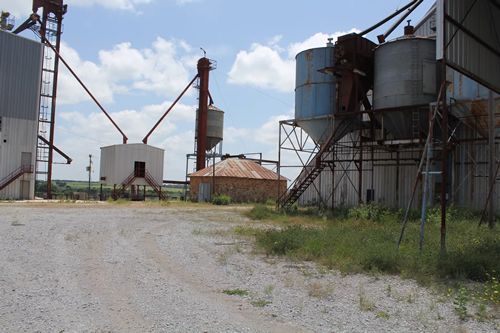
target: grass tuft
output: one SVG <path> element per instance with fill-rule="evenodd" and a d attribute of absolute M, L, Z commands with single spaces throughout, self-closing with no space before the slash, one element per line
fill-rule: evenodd
<path fill-rule="evenodd" d="M 248 290 L 240 289 L 226 289 L 222 291 L 224 292 L 222 293 L 229 295 L 234 296 L 232 295 L 239 296 L 245 296 L 249 294 Z"/>

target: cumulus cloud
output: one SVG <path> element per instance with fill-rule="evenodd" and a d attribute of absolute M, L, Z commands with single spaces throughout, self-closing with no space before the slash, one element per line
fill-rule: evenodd
<path fill-rule="evenodd" d="M 122 136 L 113 126 L 103 113 L 97 112 L 88 113 L 75 107 L 73 111 L 63 111 L 58 114 L 59 119 L 57 132 L 61 139 L 56 141 L 58 146 L 75 161 L 70 165 L 60 166 L 56 164 L 55 171 L 59 179 L 74 179 L 76 175 L 85 175 L 84 171 L 87 164 L 89 154 L 94 155 L 94 165 L 96 172 L 92 177 L 97 180 L 99 165 L 100 147 L 122 143 Z M 165 176 L 171 179 L 183 179 L 185 166 L 184 156 L 193 150 L 194 130 L 185 130 L 185 128 L 194 128 L 196 105 L 190 105 L 179 103 L 164 120 L 156 130 L 149 138 L 148 144 L 165 149 L 166 162 L 165 169 Z M 143 138 L 170 105 L 172 101 L 166 101 L 160 104 L 147 105 L 137 110 L 131 109 L 111 113 L 112 117 L 129 138 L 129 143 L 142 142 Z M 179 158 L 171 158 L 175 155 Z"/>
<path fill-rule="evenodd" d="M 244 85 L 250 85 L 266 89 L 270 89 L 282 92 L 290 92 L 294 90 L 295 70 L 295 55 L 304 50 L 311 48 L 324 46 L 329 38 L 333 38 L 333 42 L 341 35 L 353 32 L 359 32 L 356 28 L 346 32 L 336 32 L 332 34 L 320 33 L 316 33 L 305 40 L 300 42 L 292 43 L 285 47 L 280 46 L 282 36 L 274 36 L 265 44 L 253 43 L 248 50 L 243 50 L 239 51 L 228 75 L 228 82 L 233 84 Z"/>
<path fill-rule="evenodd" d="M 136 10 L 142 6 L 153 2 L 157 0 L 67 0 L 64 2 L 70 6 L 84 7 L 99 6 L 113 10 L 127 10 L 129 11 Z M 0 0 L 0 10 L 5 10 L 10 12 L 20 20 L 28 16 L 32 11 L 32 0 Z M 202 0 L 175 0 L 176 5 L 184 5 L 195 2 L 198 2 Z"/>
<path fill-rule="evenodd" d="M 112 49 L 98 51 L 98 62 L 85 61 L 81 59 L 77 51 L 65 43 L 62 43 L 61 54 L 99 100 L 103 102 L 113 102 L 115 94 L 124 94 L 133 90 L 154 92 L 161 96 L 177 96 L 189 81 L 189 69 L 194 67 L 192 54 L 188 53 L 191 49 L 187 42 L 175 40 L 168 40 L 158 37 L 153 43 L 151 48 L 141 49 L 136 49 L 128 42 L 117 44 Z M 69 72 L 63 66 L 60 73 L 59 94 L 59 103 L 64 104 L 75 104 L 87 100 L 86 94 Z"/>
<path fill-rule="evenodd" d="M 237 54 L 236 59 L 229 73 L 229 83 L 238 84 L 247 84 L 263 88 L 276 90 L 285 92 L 293 90 L 294 76 L 294 62 L 289 59 L 283 59 L 279 51 L 274 49 L 270 46 L 267 46 L 256 43 L 251 46 L 250 51 L 241 51 Z"/>

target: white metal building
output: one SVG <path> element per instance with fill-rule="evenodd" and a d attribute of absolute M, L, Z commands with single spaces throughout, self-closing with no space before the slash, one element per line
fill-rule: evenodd
<path fill-rule="evenodd" d="M 34 199 L 35 178 L 34 169 L 36 154 L 40 86 L 41 80 L 42 52 L 44 47 L 40 43 L 0 30 L 0 199 Z"/>
<path fill-rule="evenodd" d="M 161 185 L 163 181 L 164 151 L 163 149 L 140 143 L 133 144 L 123 144 L 101 147 L 100 172 L 100 177 L 101 183 L 109 185 L 142 185 L 153 186 L 150 181 L 154 181 L 155 185 Z"/>

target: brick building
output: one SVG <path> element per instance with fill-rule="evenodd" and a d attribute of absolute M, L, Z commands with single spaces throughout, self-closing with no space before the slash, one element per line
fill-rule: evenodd
<path fill-rule="evenodd" d="M 237 202 L 264 202 L 270 199 L 275 201 L 279 193 L 282 194 L 286 191 L 287 185 L 287 179 L 282 175 L 278 181 L 278 174 L 253 161 L 244 159 L 233 158 L 229 158 L 206 168 L 190 174 L 190 196 L 192 200 L 201 201 L 209 201 L 213 192 L 216 195 L 226 195 L 230 196 L 232 201 Z M 212 192 L 212 185 L 216 189 Z"/>

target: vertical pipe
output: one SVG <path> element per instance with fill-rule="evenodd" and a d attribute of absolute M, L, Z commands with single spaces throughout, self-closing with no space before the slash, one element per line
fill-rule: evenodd
<path fill-rule="evenodd" d="M 55 120 L 57 93 L 58 78 L 59 58 L 58 54 L 60 50 L 62 27 L 62 23 L 63 15 L 60 11 L 59 13 L 55 14 L 57 18 L 57 22 L 56 43 L 55 47 L 56 51 L 54 55 L 54 67 L 52 91 L 50 130 L 49 137 L 49 150 L 48 155 L 47 178 L 47 199 L 52 199 L 52 183 L 51 185 L 52 177 L 53 153 L 54 140 Z M 47 17 L 45 13 L 46 9 L 44 7 L 44 11 L 45 27 Z M 46 37 L 46 30 L 45 30 L 42 36 Z"/>
<path fill-rule="evenodd" d="M 280 186 L 280 182 L 281 174 L 280 176 L 281 166 L 281 150 L 282 146 L 281 137 L 281 132 L 283 124 L 280 121 L 279 126 L 279 140 L 278 155 L 277 174 L 277 179 L 278 177 L 277 184 L 277 201 L 276 199 L 277 204 L 277 208 L 280 208 L 281 202 L 280 204 L 281 191 Z M 287 185 L 285 188 L 288 187 Z"/>
<path fill-rule="evenodd" d="M 495 204 L 497 198 L 495 188 L 496 169 L 495 167 L 496 163 L 495 152 L 495 122 L 493 93 L 490 89 L 489 94 L 488 106 L 489 116 L 489 184 L 490 190 L 489 205 L 488 224 L 491 229 L 494 228 L 495 224 L 496 209 Z"/>
<path fill-rule="evenodd" d="M 100 198 L 99 196 L 100 201 L 103 201 L 103 185 L 101 182 L 100 187 Z"/>
<path fill-rule="evenodd" d="M 215 162 L 215 150 L 213 153 L 212 170 L 212 200 L 215 195 L 215 173 L 216 169 Z"/>
<path fill-rule="evenodd" d="M 197 67 L 200 80 L 199 102 L 199 106 L 197 142 L 197 153 L 196 170 L 198 171 L 205 168 L 206 164 L 207 131 L 208 98 L 210 64 L 211 66 L 210 60 L 206 57 L 199 59 Z"/>
<path fill-rule="evenodd" d="M 358 179 L 358 203 L 360 206 L 363 202 L 362 195 L 363 169 L 363 145 L 362 147 L 363 142 L 362 133 L 362 129 L 360 129 L 359 132 L 359 150 Z"/>
<path fill-rule="evenodd" d="M 399 148 L 398 146 L 398 150 L 396 153 L 396 178 L 395 191 L 397 207 L 400 208 L 400 194 L 399 187 L 400 169 L 400 155 Z"/>
<path fill-rule="evenodd" d="M 429 125 L 429 134 L 428 132 L 429 139 L 429 143 L 427 147 L 426 163 L 425 168 L 425 172 L 423 176 L 423 189 L 421 211 L 420 238 L 419 245 L 419 250 L 422 251 L 423 249 L 424 237 L 425 225 L 427 217 L 426 213 L 429 189 L 429 183 L 430 175 L 429 177 L 431 159 L 432 151 L 432 144 L 433 126 Z M 429 124 L 432 124 L 432 116 L 433 118 L 432 105 L 429 111 Z"/>
<path fill-rule="evenodd" d="M 331 151 L 332 157 L 332 165 L 331 169 L 332 173 L 332 210 L 335 209 L 335 143 L 332 148 L 332 153 Z"/>
<path fill-rule="evenodd" d="M 447 52 L 446 47 L 446 19 L 445 19 L 447 11 L 446 1 L 443 1 L 443 22 L 442 32 L 443 36 L 442 41 L 443 53 L 441 73 L 441 79 L 444 85 L 444 90 L 441 97 L 442 109 L 442 150 L 441 173 L 441 196 L 440 200 L 441 208 L 441 217 L 440 240 L 440 251 L 441 255 L 446 254 L 446 210 L 447 200 L 446 196 L 447 192 L 448 168 L 448 109 L 447 104 L 446 73 L 447 72 L 446 67 Z"/>
<path fill-rule="evenodd" d="M 89 154 L 89 162 L 88 173 L 89 171 L 88 180 L 88 196 L 90 200 L 91 186 L 91 180 L 92 162 L 92 156 L 93 155 Z"/>

